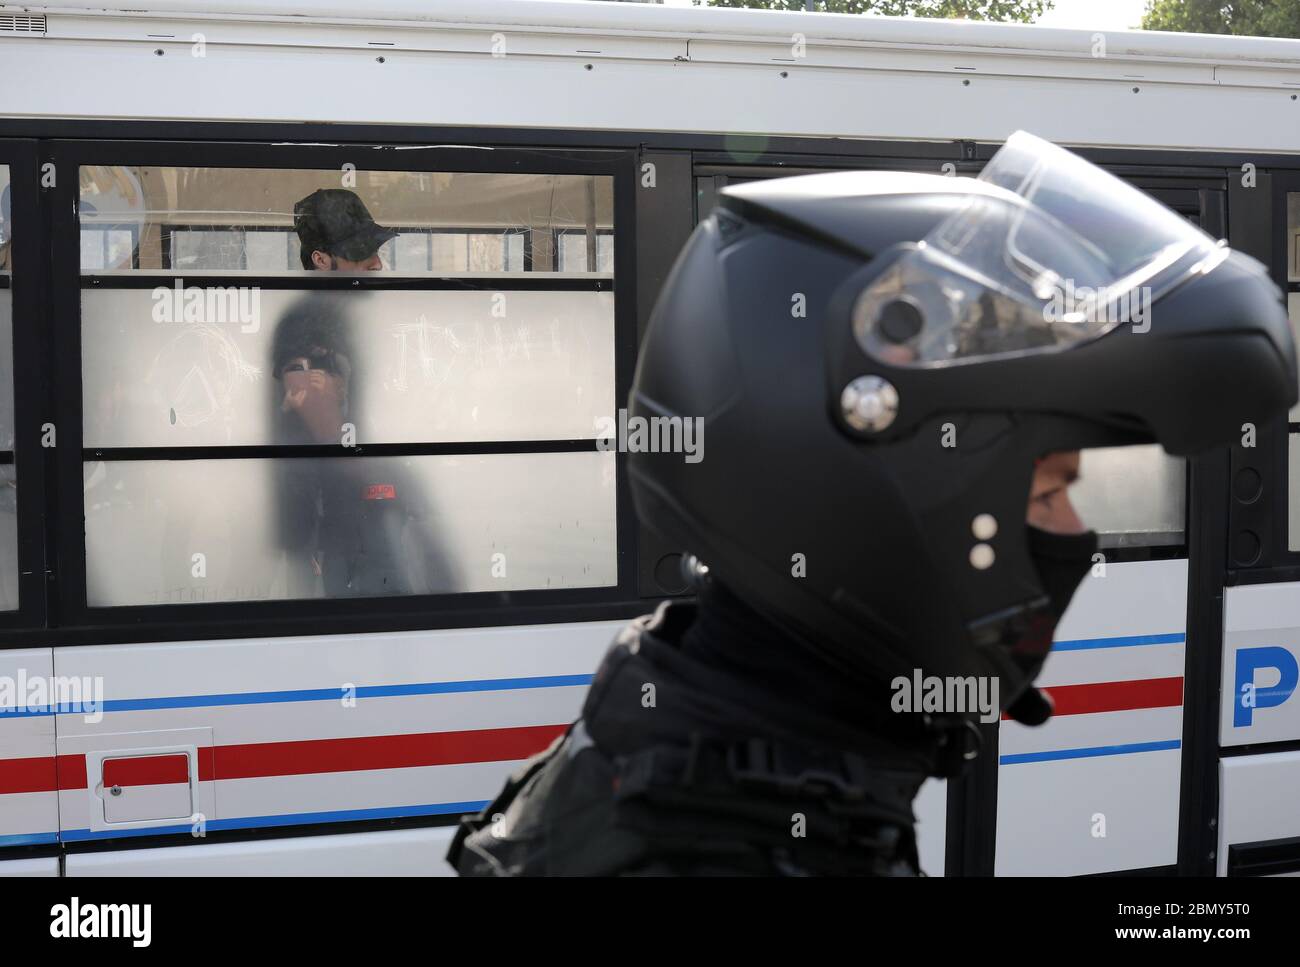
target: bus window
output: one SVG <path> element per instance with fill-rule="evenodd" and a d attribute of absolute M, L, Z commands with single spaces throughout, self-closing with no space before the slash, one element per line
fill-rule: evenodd
<path fill-rule="evenodd" d="M 87 602 L 91 607 L 296 598 L 399 595 L 613 586 L 616 582 L 613 452 L 560 452 L 407 457 L 106 461 L 85 463 Z"/>
<path fill-rule="evenodd" d="M 595 236 L 596 245 L 592 246 L 586 232 L 566 230 L 559 233 L 558 270 L 562 272 L 573 271 L 613 272 L 613 231 L 602 231 Z"/>
<path fill-rule="evenodd" d="M 100 270 L 114 266 L 130 266 L 136 250 L 136 233 L 130 229 L 89 228 L 80 230 L 81 264 L 84 270 Z"/>
<path fill-rule="evenodd" d="M 1287 197 L 1287 241 L 1288 313 L 1294 333 L 1300 343 L 1300 192 L 1288 192 Z M 1288 413 L 1289 432 L 1288 441 L 1288 550 L 1300 552 L 1300 468 L 1300 403 Z"/>
<path fill-rule="evenodd" d="M 1300 345 L 1300 292 L 1288 292 L 1288 314 L 1292 329 L 1298 345 Z M 1300 422 L 1300 402 L 1291 408 L 1288 415 L 1288 419 L 1290 423 Z"/>
<path fill-rule="evenodd" d="M 548 174 L 358 171 L 343 186 L 360 199 L 374 221 L 398 234 L 379 251 L 384 271 L 420 274 L 479 272 L 612 272 L 613 189 L 610 177 Z M 318 189 L 340 189 L 338 171 L 173 167 L 82 166 L 80 170 L 80 214 L 83 271 L 268 272 L 302 271 L 293 207 Z M 588 270 L 591 260 L 602 268 Z"/>
<path fill-rule="evenodd" d="M 14 462 L 13 323 L 12 283 L 14 276 L 14 233 L 13 200 L 9 166 L 0 164 L 0 611 L 12 611 L 18 608 L 18 582 L 16 494 L 16 481 Z"/>
<path fill-rule="evenodd" d="M 1287 271 L 1288 281 L 1293 283 L 1300 282 L 1300 192 L 1289 192 L 1287 196 L 1287 214 L 1288 220 L 1287 243 Z"/>
<path fill-rule="evenodd" d="M 82 293 L 83 398 L 84 445 L 90 447 L 172 447 L 339 442 L 313 439 L 286 428 L 282 404 L 284 381 L 274 371 L 277 354 L 285 354 L 291 327 L 332 326 L 346 344 L 349 372 L 345 407 L 358 444 L 432 443 L 513 440 L 568 440 L 592 437 L 597 417 L 614 412 L 614 293 L 591 288 L 511 291 L 509 279 L 500 278 L 488 288 L 350 292 L 215 286 L 91 289 Z M 186 322 L 187 298 L 196 300 L 191 322 Z"/>
<path fill-rule="evenodd" d="M 1071 489 L 1071 498 L 1085 523 L 1098 532 L 1102 548 L 1171 546 L 1184 544 L 1185 498 L 1185 460 L 1167 455 L 1159 445 L 1088 449 L 1081 453 L 1080 480 Z"/>
<path fill-rule="evenodd" d="M 616 408 L 611 175 L 355 171 L 355 187 L 340 189 L 338 171 L 87 166 L 80 171 L 82 398 L 87 601 L 89 607 L 604 587 L 617 585 L 615 457 L 596 448 L 596 427 Z"/>
<path fill-rule="evenodd" d="M 1300 434 L 1293 430 L 1289 433 L 1288 446 L 1288 551 L 1300 551 L 1300 513 L 1296 512 L 1300 504 Z"/>
<path fill-rule="evenodd" d="M 214 228 L 173 225 L 169 230 L 168 263 L 182 270 L 204 268 L 264 272 L 283 272 L 300 268 L 298 239 L 294 232 L 274 227 Z"/>

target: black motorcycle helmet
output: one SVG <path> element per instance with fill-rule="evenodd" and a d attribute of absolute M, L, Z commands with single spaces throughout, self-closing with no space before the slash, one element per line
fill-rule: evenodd
<path fill-rule="evenodd" d="M 703 418 L 705 447 L 698 463 L 673 453 L 633 452 L 628 460 L 635 504 L 643 522 L 708 565 L 711 575 L 845 669 L 887 683 L 897 675 L 999 676 L 1002 707 L 1015 703 L 1038 669 L 1015 660 L 1012 649 L 1052 602 L 1031 550 L 1025 515 L 1034 460 L 1051 452 L 1156 442 L 1181 457 L 1235 441 L 1246 422 L 1263 423 L 1285 411 L 1297 399 L 1295 350 L 1281 294 L 1257 261 L 1227 248 L 1149 197 L 1065 150 L 1022 132 L 1014 135 L 977 178 L 849 171 L 745 184 L 723 191 L 717 210 L 698 226 L 664 285 L 644 341 L 630 404 L 630 416 Z"/>

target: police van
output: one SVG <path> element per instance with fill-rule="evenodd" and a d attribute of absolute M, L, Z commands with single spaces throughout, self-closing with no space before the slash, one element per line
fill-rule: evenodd
<path fill-rule="evenodd" d="M 1300 319 L 1300 41 L 575 2 L 380 0 L 375 3 L 146 0 L 126 11 L 50 2 L 0 7 L 0 608 L 0 875 L 445 873 L 444 849 L 460 816 L 480 809 L 518 762 L 546 746 L 576 714 L 599 659 L 622 622 L 685 590 L 679 553 L 638 526 L 623 459 L 601 436 L 627 398 L 643 327 L 674 256 L 721 190 L 746 181 L 830 170 L 875 168 L 973 176 L 1017 128 L 1069 146 L 1269 266 Z M 1181 462 L 1154 448 L 1086 452 L 1076 501 L 1104 550 L 1063 621 L 1041 680 L 1057 709 L 1045 726 L 990 725 L 983 754 L 962 779 L 928 782 L 917 804 L 922 865 L 931 875 L 1133 873 L 1276 875 L 1300 872 L 1300 513 L 1300 413 L 1260 413 L 1233 449 Z M 388 230 L 378 272 L 305 271 L 294 207 L 320 189 L 347 189 Z M 282 324 L 303 311 L 323 363 L 314 376 L 344 434 L 337 440 L 290 438 L 280 431 L 293 397 L 275 360 Z M 412 573 L 367 580 L 373 531 Z M 365 521 L 351 552 L 321 551 L 329 520 Z M 332 474 L 349 480 L 350 505 L 320 483 Z"/>

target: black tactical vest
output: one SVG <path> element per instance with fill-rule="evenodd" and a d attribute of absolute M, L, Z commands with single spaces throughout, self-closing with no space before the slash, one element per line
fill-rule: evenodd
<path fill-rule="evenodd" d="M 632 623 L 621 633 L 601 664 L 578 720 L 547 749 L 526 762 L 512 775 L 500 795 L 478 815 L 464 819 L 447 857 L 462 875 L 754 874 L 759 875 L 917 875 L 918 869 L 911 803 L 928 774 L 941 773 L 951 736 L 884 719 L 853 727 L 820 716 L 817 695 L 795 708 L 684 654 L 679 642 L 696 615 L 696 604 L 675 601 Z"/>

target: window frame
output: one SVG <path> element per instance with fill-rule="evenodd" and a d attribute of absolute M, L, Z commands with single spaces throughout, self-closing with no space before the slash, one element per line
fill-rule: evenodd
<path fill-rule="evenodd" d="M 1271 426 L 1259 428 L 1259 446 L 1271 446 L 1274 459 L 1273 488 L 1276 504 L 1271 515 L 1271 528 L 1260 559 L 1250 570 L 1283 567 L 1300 578 L 1300 549 L 1292 550 L 1290 546 L 1291 515 L 1296 511 L 1291 502 L 1290 455 L 1291 440 L 1300 436 L 1300 420 L 1292 420 L 1289 413 L 1283 413 Z M 1282 291 L 1289 315 L 1290 295 L 1300 295 L 1300 279 L 1291 280 L 1289 201 L 1292 194 L 1300 196 L 1300 171 L 1275 171 L 1271 177 L 1274 220 L 1272 231 L 1272 259 L 1269 266 L 1273 278 Z"/>
<path fill-rule="evenodd" d="M 56 419 L 60 434 L 55 475 L 59 492 L 69 496 L 60 510 L 56 544 L 60 581 L 59 622 L 101 639 L 248 637 L 253 635 L 439 628 L 621 618 L 643 610 L 636 590 L 636 525 L 626 473 L 626 454 L 615 453 L 616 584 L 605 587 L 462 592 L 426 595 L 88 606 L 83 467 L 86 461 L 117 459 L 202 459 L 214 457 L 409 456 L 457 453 L 595 451 L 595 427 L 590 440 L 477 443 L 300 447 L 87 448 L 83 440 L 81 366 L 81 292 L 107 283 L 80 268 L 77 204 L 81 165 L 341 170 L 364 159 L 367 170 L 611 176 L 614 195 L 615 268 L 613 280 L 549 278 L 547 271 L 528 279 L 510 278 L 510 289 L 612 290 L 614 297 L 614 395 L 618 406 L 629 394 L 635 359 L 634 151 L 554 148 L 525 150 L 443 145 L 382 152 L 376 144 L 280 144 L 241 142 L 60 140 L 48 142 L 45 155 L 62 175 L 53 191 L 51 276 L 54 288 L 55 340 L 63 363 L 57 372 Z M 279 277 L 234 272 L 202 276 L 202 285 L 249 285 L 310 290 L 502 288 L 493 278 L 297 275 Z M 111 287 L 154 287 L 160 273 L 112 276 Z"/>
<path fill-rule="evenodd" d="M 1292 513 L 1289 450 L 1291 438 L 1300 435 L 1300 422 L 1292 421 L 1287 412 L 1264 416 L 1255 426 L 1255 447 L 1232 446 L 1225 482 L 1228 501 L 1228 525 L 1225 582 L 1227 586 L 1300 581 L 1300 550 L 1289 549 L 1289 530 Z M 1289 281 L 1288 218 L 1288 195 L 1300 192 L 1300 171 L 1295 167 L 1261 166 L 1254 172 L 1255 186 L 1236 189 L 1233 204 L 1248 217 L 1235 222 L 1233 244 L 1264 262 L 1286 301 L 1289 295 L 1300 293 L 1300 281 Z M 1242 550 L 1253 546 L 1258 550 L 1253 560 Z M 1246 483 L 1252 479 L 1258 484 L 1252 495 Z"/>
<path fill-rule="evenodd" d="M 41 444 L 49 391 L 48 375 L 43 366 L 21 364 L 23 360 L 47 359 L 49 309 L 43 254 L 47 249 L 47 228 L 43 220 L 37 142 L 33 140 L 6 140 L 0 143 L 0 164 L 9 167 L 14 234 L 11 272 L 3 283 L 12 301 L 14 451 L 0 455 L 0 462 L 15 466 L 17 555 L 19 599 L 16 610 L 0 612 L 0 634 L 48 625 L 49 604 L 46 560 L 47 532 L 50 522 L 46 462 L 49 451 Z"/>

